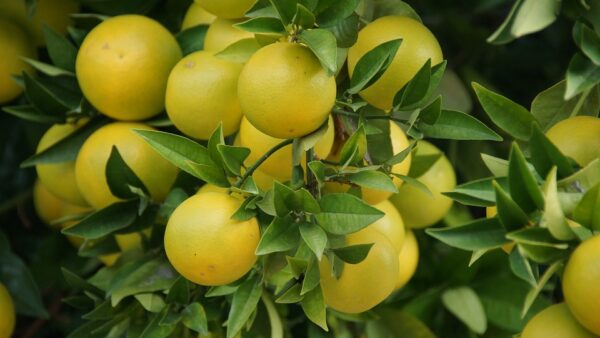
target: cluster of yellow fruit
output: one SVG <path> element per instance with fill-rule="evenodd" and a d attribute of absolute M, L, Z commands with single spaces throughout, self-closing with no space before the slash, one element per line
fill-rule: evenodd
<path fill-rule="evenodd" d="M 600 271 L 600 234 L 583 241 L 571 255 L 562 275 L 562 286 L 565 302 L 549 307 L 538 314 L 528 323 L 521 338 L 562 337 L 591 338 L 600 336 Z M 578 116 L 561 121 L 550 128 L 547 133 L 547 137 L 558 147 L 561 152 L 576 161 L 579 166 L 584 167 L 600 157 L 600 118 L 589 116 Z M 573 228 L 580 225 L 568 219 L 569 223 Z"/>
<path fill-rule="evenodd" d="M 2 48 L 0 52 L 0 98 L 0 104 L 7 103 L 20 95 L 23 90 L 11 77 L 20 75 L 24 72 L 33 73 L 33 68 L 20 58 L 25 57 L 32 59 L 36 58 L 36 47 L 45 45 L 42 26 L 46 25 L 57 32 L 64 35 L 70 22 L 69 14 L 79 12 L 79 4 L 74 0 L 43 0 L 37 1 L 36 9 L 32 16 L 28 15 L 25 1 L 19 0 L 5 0 L 0 2 L 0 44 Z"/>
<path fill-rule="evenodd" d="M 207 32 L 204 51 L 193 53 L 183 58 L 172 71 L 167 84 L 166 107 L 170 119 L 185 135 L 206 140 L 221 121 L 224 133 L 230 135 L 238 131 L 235 144 L 250 148 L 249 162 L 253 162 L 283 140 L 308 135 L 328 120 L 328 130 L 315 145 L 315 156 L 322 159 L 336 157 L 331 152 L 334 141 L 334 129 L 330 113 L 336 98 L 336 85 L 333 77 L 328 76 L 313 53 L 305 46 L 290 42 L 277 42 L 261 48 L 243 65 L 220 59 L 215 53 L 242 39 L 252 39 L 252 35 L 235 28 L 231 15 L 223 17 L 223 12 L 213 11 L 208 1 L 199 1 L 191 6 L 185 22 L 191 22 L 194 14 L 206 21 L 202 8 L 217 15 Z M 346 264 L 340 279 L 332 277 L 330 263 L 326 257 L 320 262 L 321 284 L 327 305 L 336 310 L 349 313 L 363 312 L 377 305 L 395 290 L 405 285 L 415 272 L 418 260 L 418 244 L 410 228 L 423 228 L 438 222 L 448 211 L 452 202 L 440 193 L 452 189 L 456 183 L 454 171 L 447 158 L 442 157 L 419 178 L 432 192 L 431 196 L 395 178 L 394 182 L 401 192 L 397 195 L 372 189 L 363 189 L 363 198 L 385 213 L 384 217 L 361 231 L 347 236 L 347 245 L 375 243 L 366 259 L 359 264 Z M 207 185 L 177 208 L 169 220 L 165 235 L 165 249 L 170 262 L 185 278 L 202 285 L 222 285 L 235 281 L 252 269 L 257 258 L 255 253 L 260 237 L 258 220 L 236 221 L 229 216 L 243 203 L 238 196 L 228 196 L 225 189 Z M 392 105 L 393 96 L 417 71 L 430 58 L 435 65 L 443 60 L 437 40 L 420 22 L 404 17 L 393 16 L 381 18 L 366 26 L 359 34 L 357 43 L 349 50 L 348 61 L 350 76 L 361 57 L 380 43 L 403 37 L 403 43 L 389 69 L 373 86 L 360 93 L 363 98 L 377 107 L 388 110 Z M 291 178 L 292 145 L 281 148 L 261 164 L 255 174 L 269 178 L 261 181 L 269 188 L 273 180 L 286 181 Z M 395 154 L 403 150 L 410 145 L 405 134 L 396 124 L 390 124 L 390 136 Z M 426 142 L 419 142 L 416 156 L 438 154 L 441 150 Z M 329 181 L 324 188 L 324 193 L 345 192 L 351 185 Z M 409 172 L 411 156 L 394 166 L 392 172 L 405 175 Z"/>

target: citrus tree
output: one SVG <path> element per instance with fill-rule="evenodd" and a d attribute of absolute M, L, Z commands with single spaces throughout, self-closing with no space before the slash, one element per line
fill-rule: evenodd
<path fill-rule="evenodd" d="M 483 1 L 447 4 L 425 1 L 412 4 L 397 0 L 151 0 L 32 0 L 6 0 L 0 4 L 0 91 L 3 157 L 0 215 L 0 337 L 42 337 L 512 337 L 600 337 L 600 118 L 600 1 Z M 529 109 L 518 103 L 532 100 Z"/>

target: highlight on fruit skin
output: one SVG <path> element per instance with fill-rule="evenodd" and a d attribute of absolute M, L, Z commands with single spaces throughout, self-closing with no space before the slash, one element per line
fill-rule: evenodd
<path fill-rule="evenodd" d="M 164 110 L 167 80 L 171 70 L 182 57 L 182 52 L 174 36 L 157 21 L 140 15 L 120 15 L 105 20 L 92 29 L 85 38 L 78 52 L 76 60 L 76 76 L 82 91 L 87 100 L 102 113 L 117 120 L 130 121 L 144 120 L 154 116 Z"/>
<path fill-rule="evenodd" d="M 197 3 L 198 2 L 193 2 L 189 7 L 183 19 L 181 29 L 182 31 L 189 28 L 200 25 L 210 25 L 214 21 L 216 17 L 212 14 L 208 12 Z"/>
<path fill-rule="evenodd" d="M 336 96 L 336 85 L 335 78 L 326 72 L 313 52 L 306 47 L 299 44 L 287 42 L 277 42 L 261 48 L 251 56 L 244 66 L 238 82 L 238 94 L 242 110 L 249 122 L 260 131 L 275 138 L 288 139 L 307 135 L 318 129 L 327 119 L 334 105 Z"/>
<path fill-rule="evenodd" d="M 235 220 L 231 217 L 241 205 L 242 201 L 225 193 L 217 192 L 201 192 L 190 197 L 177 207 L 170 217 L 165 231 L 164 244 L 167 257 L 175 269 L 187 279 L 197 284 L 207 286 L 225 285 L 235 281 L 243 276 L 251 270 L 257 259 L 255 252 L 260 238 L 260 232 L 258 222 L 254 217 L 244 221 Z"/>
<path fill-rule="evenodd" d="M 579 165 L 583 167 L 587 165 L 592 161 L 600 157 L 600 118 L 593 116 L 575 116 L 561 121 L 552 126 L 545 134 L 551 142 L 552 141 L 563 154 L 574 159 Z"/>

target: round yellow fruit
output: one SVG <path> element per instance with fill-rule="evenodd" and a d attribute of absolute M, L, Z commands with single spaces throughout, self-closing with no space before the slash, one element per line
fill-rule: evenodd
<path fill-rule="evenodd" d="M 368 310 L 376 306 L 389 296 L 394 289 L 398 278 L 398 253 L 390 241 L 377 231 L 369 227 L 347 236 L 347 245 L 353 245 L 374 243 L 365 259 L 357 264 L 345 264 L 339 280 L 331 273 L 331 263 L 325 255 L 319 265 L 322 290 L 326 305 L 337 311 L 348 313 L 360 313 Z"/>
<path fill-rule="evenodd" d="M 400 289 L 408 283 L 415 273 L 418 265 L 419 259 L 419 252 L 418 243 L 414 234 L 412 230 L 407 230 L 406 234 L 406 238 L 403 246 L 399 254 L 399 273 L 396 285 L 396 289 Z"/>
<path fill-rule="evenodd" d="M 195 2 L 191 4 L 186 13 L 183 20 L 181 30 L 183 30 L 199 25 L 209 25 L 215 20 L 215 16 L 208 12 L 197 3 Z"/>
<path fill-rule="evenodd" d="M 410 144 L 405 134 L 399 126 L 394 123 L 390 123 L 390 138 L 394 155 L 407 148 Z M 361 188 L 363 200 L 372 205 L 375 205 L 388 199 L 392 194 L 392 192 L 363 187 Z M 410 169 L 411 161 L 411 155 L 409 154 L 403 161 L 392 166 L 391 172 L 396 174 L 407 175 Z M 351 187 L 350 185 L 337 182 L 327 182 L 325 185 L 325 193 L 342 192 L 347 192 Z M 392 179 L 394 184 L 398 188 L 403 184 L 403 180 L 393 175 Z"/>
<path fill-rule="evenodd" d="M 74 0 L 38 0 L 35 4 L 35 10 L 30 18 L 30 16 L 24 0 L 4 0 L 0 2 L 0 16 L 4 16 L 22 26 L 32 38 L 37 46 L 41 46 L 45 45 L 45 37 L 43 33 L 42 27 L 47 26 L 56 32 L 62 35 L 66 34 L 68 26 L 72 23 L 70 15 L 79 12 L 80 6 L 78 2 Z"/>
<path fill-rule="evenodd" d="M 249 148 L 251 152 L 246 161 L 250 165 L 256 161 L 268 151 L 278 144 L 285 140 L 272 137 L 260 131 L 244 117 L 241 122 L 239 135 L 240 139 L 240 146 Z M 279 180 L 284 181 L 291 179 L 293 162 L 292 155 L 292 145 L 290 144 L 280 149 L 274 153 L 265 161 L 259 167 L 261 171 Z M 329 118 L 328 127 L 326 132 L 314 146 L 314 150 L 315 156 L 322 159 L 326 158 L 331 150 L 334 140 L 334 128 L 332 118 Z M 303 151 L 302 159 L 302 163 L 305 167 L 306 161 L 306 157 Z"/>
<path fill-rule="evenodd" d="M 387 200 L 386 200 L 374 206 L 380 211 L 384 212 L 384 216 L 368 226 L 384 235 L 393 245 L 397 252 L 401 251 L 404 245 L 406 234 L 406 230 L 401 216 L 393 204 Z"/>
<path fill-rule="evenodd" d="M 221 122 L 224 135 L 230 135 L 238 130 L 242 114 L 237 94 L 237 84 L 242 65 L 224 60 L 214 56 L 211 52 L 198 51 L 183 58 L 173 69 L 168 80 L 166 96 L 166 109 L 170 119 L 178 130 L 189 136 L 197 139 L 208 140 Z"/>
<path fill-rule="evenodd" d="M 247 11 L 253 6 L 256 0 L 196 0 L 196 2 L 209 12 L 215 15 L 220 18 L 242 18 Z"/>
<path fill-rule="evenodd" d="M 600 235 L 596 235 L 580 244 L 572 254 L 565 268 L 562 283 L 562 287 L 566 303 L 574 317 L 587 329 L 596 335 L 600 335 L 600 291 Z"/>
<path fill-rule="evenodd" d="M 38 180 L 34 183 L 33 196 L 34 207 L 39 218 L 45 223 L 49 225 L 55 221 L 68 216 L 83 214 L 91 210 L 85 207 L 77 206 L 59 198 L 46 189 L 44 185 Z M 64 225 L 55 225 L 58 227 L 62 227 Z"/>
<path fill-rule="evenodd" d="M 24 72 L 33 73 L 33 68 L 22 60 L 21 57 L 35 58 L 36 52 L 26 33 L 19 27 L 15 24 L 4 19 L 0 19 L 0 60 L 2 60 L 0 63 L 0 104 L 6 103 L 13 100 L 21 94 L 23 90 L 11 76 L 20 75 Z"/>
<path fill-rule="evenodd" d="M 149 118 L 164 110 L 167 81 L 170 71 L 182 57 L 182 52 L 177 42 L 168 30 L 152 19 L 138 15 L 122 15 L 107 19 L 95 27 L 86 37 L 79 50 L 76 61 L 76 74 L 82 91 L 91 104 L 104 114 L 118 120 L 141 120 Z"/>
<path fill-rule="evenodd" d="M 384 16 L 370 23 L 359 32 L 357 41 L 348 51 L 348 68 L 351 78 L 358 62 L 365 54 L 383 43 L 393 40 L 402 39 L 401 44 L 391 64 L 381 77 L 373 84 L 359 93 L 362 98 L 369 103 L 378 108 L 385 110 L 392 108 L 394 95 L 411 79 L 430 58 L 432 66 L 442 62 L 443 58 L 441 47 L 433 34 L 421 23 L 413 19 L 402 16 Z"/>
<path fill-rule="evenodd" d="M 84 143 L 76 159 L 75 172 L 77 183 L 84 197 L 89 204 L 98 210 L 120 200 L 111 193 L 105 174 L 106 165 L 110 156 L 113 145 L 117 148 L 122 158 L 144 184 L 153 199 L 161 202 L 167 195 L 178 174 L 178 169 L 160 155 L 143 139 L 133 131 L 134 129 L 149 130 L 155 130 L 151 127 L 140 123 L 115 122 L 104 126 L 95 131 Z"/>
<path fill-rule="evenodd" d="M 230 218 L 241 205 L 242 201 L 225 193 L 207 192 L 192 196 L 177 207 L 169 219 L 165 232 L 164 243 L 168 259 L 176 270 L 187 279 L 197 284 L 209 286 L 228 284 L 244 276 L 253 266 L 257 258 L 255 253 L 260 237 L 258 221 L 254 217 L 246 221 L 238 221 Z"/>
<path fill-rule="evenodd" d="M 235 24 L 241 22 L 241 20 L 231 20 L 220 18 L 216 18 L 210 25 L 206 33 L 204 41 L 204 50 L 217 53 L 234 43 L 244 39 L 254 38 L 254 34 L 233 26 Z"/>
<path fill-rule="evenodd" d="M 600 156 L 600 118 L 589 116 L 576 116 L 559 122 L 553 126 L 547 131 L 546 135 L 558 148 L 564 154 L 572 158 L 581 166 L 585 166 L 592 161 Z"/>
<path fill-rule="evenodd" d="M 299 137 L 309 134 L 319 128 L 326 120 L 335 102 L 336 94 L 336 85 L 334 77 L 327 74 L 316 57 L 307 47 L 294 43 L 278 42 L 266 46 L 257 51 L 248 61 L 241 72 L 238 87 L 238 93 L 242 110 L 248 120 L 260 131 L 275 138 L 286 139 Z"/>
<path fill-rule="evenodd" d="M 537 314 L 527 323 L 521 335 L 521 338 L 591 338 L 598 337 L 589 332 L 576 321 L 565 303 L 560 303 L 548 307 Z"/>
<path fill-rule="evenodd" d="M 11 296 L 5 286 L 0 282 L 0 315 L 0 334 L 0 338 L 10 338 L 14 330 L 16 321 L 16 316 L 14 304 Z"/>
<path fill-rule="evenodd" d="M 60 162 L 36 165 L 36 170 L 39 178 L 43 185 L 52 193 L 58 197 L 76 205 L 87 206 L 87 204 L 77 185 L 75 174 L 75 161 Z M 75 123 L 61 124 L 56 124 L 49 128 L 39 141 L 36 152 L 39 153 L 45 150 L 71 134 L 87 123 L 87 119 L 81 119 Z"/>
<path fill-rule="evenodd" d="M 400 187 L 399 193 L 392 196 L 390 198 L 402 216 L 405 223 L 409 228 L 422 228 L 430 226 L 438 222 L 445 216 L 452 206 L 452 200 L 440 193 L 452 190 L 456 185 L 456 176 L 453 168 L 447 157 L 443 155 L 423 174 L 417 179 L 431 190 L 432 196 L 413 185 L 407 184 Z M 416 152 L 416 156 L 421 156 L 432 155 L 441 153 L 441 151 L 433 145 L 425 141 L 419 141 Z"/>

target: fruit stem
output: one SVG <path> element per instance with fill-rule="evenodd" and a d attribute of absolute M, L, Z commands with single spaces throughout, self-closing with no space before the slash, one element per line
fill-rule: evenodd
<path fill-rule="evenodd" d="M 237 188 L 240 188 L 247 178 L 252 175 L 255 170 L 266 160 L 273 154 L 280 149 L 288 145 L 293 143 L 293 139 L 286 139 L 272 148 L 268 151 L 255 162 L 252 166 L 248 168 L 244 174 L 233 186 Z"/>

